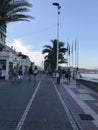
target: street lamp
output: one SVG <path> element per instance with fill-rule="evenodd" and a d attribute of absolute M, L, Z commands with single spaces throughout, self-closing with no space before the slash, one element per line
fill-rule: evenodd
<path fill-rule="evenodd" d="M 61 5 L 60 7 L 59 3 L 52 3 L 54 4 L 52 5 L 57 7 L 57 54 L 56 67 L 57 71 L 58 69 L 58 60 L 59 48 L 59 17 Z"/>

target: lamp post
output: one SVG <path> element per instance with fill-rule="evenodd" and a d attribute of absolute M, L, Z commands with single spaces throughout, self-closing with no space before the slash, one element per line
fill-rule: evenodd
<path fill-rule="evenodd" d="M 59 17 L 61 5 L 60 7 L 59 3 L 52 3 L 54 4 L 52 5 L 57 7 L 57 53 L 56 66 L 57 71 L 58 69 L 58 60 L 59 54 L 58 56 L 59 52 Z"/>

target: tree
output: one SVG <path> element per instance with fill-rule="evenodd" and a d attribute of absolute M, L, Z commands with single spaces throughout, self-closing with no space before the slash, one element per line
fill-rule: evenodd
<path fill-rule="evenodd" d="M 48 70 L 54 71 L 55 68 L 56 70 L 56 66 L 57 52 L 57 40 L 55 39 L 56 40 L 51 40 L 52 44 L 52 47 L 48 45 L 45 45 L 43 50 L 42 53 L 42 54 L 46 54 L 44 58 L 45 59 L 44 63 L 45 69 L 50 69 Z M 59 42 L 59 54 L 58 59 L 59 63 L 66 63 L 66 58 L 65 60 L 64 56 L 67 51 L 66 47 L 65 49 L 64 46 L 64 42 Z"/>
<path fill-rule="evenodd" d="M 0 26 L 5 25 L 10 22 L 21 21 L 29 21 L 30 18 L 34 18 L 33 17 L 27 14 L 25 14 L 23 13 L 29 12 L 29 8 L 33 6 L 28 2 L 26 1 L 28 0 L 0 0 Z"/>

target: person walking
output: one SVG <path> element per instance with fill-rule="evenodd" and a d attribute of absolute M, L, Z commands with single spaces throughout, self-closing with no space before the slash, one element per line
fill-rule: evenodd
<path fill-rule="evenodd" d="M 70 84 L 71 75 L 71 71 L 70 68 L 68 68 L 67 73 L 67 84 Z"/>
<path fill-rule="evenodd" d="M 15 65 L 12 71 L 13 71 L 13 80 L 15 80 L 16 82 L 17 76 L 17 67 Z"/>
<path fill-rule="evenodd" d="M 66 72 L 66 71 L 63 67 L 62 72 L 62 78 L 65 78 Z"/>
<path fill-rule="evenodd" d="M 5 80 L 6 71 L 3 67 L 1 71 L 2 79 L 3 80 Z"/>
<path fill-rule="evenodd" d="M 22 80 L 23 76 L 22 66 L 20 66 L 18 72 L 18 79 L 21 80 Z"/>
<path fill-rule="evenodd" d="M 62 71 L 60 66 L 58 67 L 57 76 L 57 84 L 60 84 L 61 77 L 62 75 Z"/>
<path fill-rule="evenodd" d="M 38 73 L 37 67 L 36 65 L 33 72 L 34 76 L 34 80 L 36 80 L 36 77 Z"/>
<path fill-rule="evenodd" d="M 80 72 L 78 66 L 76 69 L 75 79 L 76 81 L 76 86 L 80 87 L 79 86 L 80 84 L 79 80 L 80 76 Z"/>
<path fill-rule="evenodd" d="M 29 68 L 28 72 L 29 74 L 29 80 L 33 79 L 32 78 L 33 71 L 32 66 L 32 64 Z"/>

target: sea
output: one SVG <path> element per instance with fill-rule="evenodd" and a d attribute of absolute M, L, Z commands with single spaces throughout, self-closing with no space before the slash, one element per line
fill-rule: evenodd
<path fill-rule="evenodd" d="M 98 74 L 92 73 L 88 74 L 90 73 L 81 73 L 81 77 L 83 78 L 87 78 L 93 80 L 98 80 Z"/>

